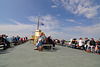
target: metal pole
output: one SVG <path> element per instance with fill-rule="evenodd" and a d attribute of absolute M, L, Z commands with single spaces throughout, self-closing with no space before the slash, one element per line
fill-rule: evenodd
<path fill-rule="evenodd" d="M 38 21 L 37 30 L 39 30 L 39 15 L 38 17 Z"/>

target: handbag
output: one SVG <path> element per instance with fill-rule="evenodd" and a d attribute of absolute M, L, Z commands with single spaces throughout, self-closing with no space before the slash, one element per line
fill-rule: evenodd
<path fill-rule="evenodd" d="M 86 51 L 90 53 L 92 51 L 88 48 Z"/>

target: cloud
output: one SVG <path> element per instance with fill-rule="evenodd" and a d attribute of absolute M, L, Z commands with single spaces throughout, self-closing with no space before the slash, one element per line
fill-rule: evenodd
<path fill-rule="evenodd" d="M 44 15 L 46 16 L 40 16 L 40 20 L 39 21 L 45 24 L 43 25 L 45 26 L 40 26 L 40 29 L 44 30 L 48 30 L 49 31 L 54 29 L 59 28 L 59 20 L 57 20 L 57 18 L 53 16 L 49 15 Z M 37 24 L 37 21 L 35 21 L 39 18 L 36 16 L 32 16 L 28 17 L 29 20 L 32 21 L 29 19 L 33 18 L 31 19 L 34 20 L 31 22 L 36 22 Z M 35 18 L 34 18 L 31 17 L 37 17 Z"/>
<path fill-rule="evenodd" d="M 74 20 L 70 19 L 66 19 L 66 21 L 73 22 L 77 22 Z"/>
<path fill-rule="evenodd" d="M 42 27 L 40 24 L 40 28 L 46 35 L 46 36 L 50 35 L 54 38 L 61 38 L 59 36 L 59 32 L 61 28 L 61 26 L 59 25 L 61 25 L 59 20 L 55 17 L 51 15 L 47 14 L 49 15 L 41 16 L 40 17 L 40 22 L 43 22 L 44 24 Z M 35 17 L 37 16 L 32 16 Z M 33 22 L 35 22 L 34 20 Z M 28 19 L 29 19 L 29 18 L 28 17 Z M 38 18 L 37 17 L 37 19 L 38 19 Z"/>
<path fill-rule="evenodd" d="M 66 21 L 75 23 L 79 24 L 83 24 L 72 19 L 66 19 Z"/>
<path fill-rule="evenodd" d="M 21 25 L 21 23 L 12 19 L 9 19 L 10 21 L 16 23 L 17 25 Z"/>
<path fill-rule="evenodd" d="M 74 38 L 78 38 L 83 37 L 83 38 L 87 37 L 91 38 L 92 37 L 97 38 L 98 36 L 96 35 L 99 35 L 100 37 L 99 33 L 100 33 L 99 29 L 100 29 L 99 25 L 100 27 L 100 24 L 95 24 L 91 26 L 78 26 L 70 27 L 72 26 L 68 27 L 67 26 L 63 27 L 61 22 L 65 22 L 60 20 L 59 21 L 56 17 L 49 15 L 44 15 L 46 16 L 41 16 L 40 18 L 40 22 L 43 22 L 44 24 L 44 26 L 40 26 L 40 28 L 44 33 L 45 31 L 46 36 L 50 35 L 54 38 L 62 39 L 71 40 L 69 39 L 76 37 Z M 66 19 L 66 21 L 73 22 L 74 23 L 78 23 L 79 24 L 76 20 L 70 19 Z"/>
<path fill-rule="evenodd" d="M 59 3 L 60 5 L 59 0 L 51 0 L 55 3 L 53 4 L 59 5 Z"/>
<path fill-rule="evenodd" d="M 100 33 L 99 28 L 100 30 L 100 23 L 98 24 L 86 27 L 81 27 L 81 29 L 79 30 L 81 30 L 86 34 L 96 34 Z"/>
<path fill-rule="evenodd" d="M 98 10 L 100 7 L 100 5 L 94 5 L 94 0 L 93 1 L 89 0 L 53 0 L 54 3 L 58 5 L 63 7 L 65 9 L 76 15 L 82 15 L 88 18 L 93 18 L 98 14 Z"/>
<path fill-rule="evenodd" d="M 99 37 L 97 36 L 100 36 L 99 32 L 100 34 L 99 28 L 100 30 L 100 23 L 98 24 L 97 24 L 90 26 L 79 26 L 71 27 L 67 27 L 67 29 L 65 28 L 63 28 L 63 32 L 66 33 L 68 33 L 65 35 L 69 35 L 72 39 L 72 37 L 75 38 L 73 37 L 80 38 L 81 37 L 86 38 L 84 37 L 92 38 L 92 37 L 96 39 L 96 41 Z M 65 31 L 66 32 L 64 32 L 64 31 Z"/>
<path fill-rule="evenodd" d="M 51 8 L 58 8 L 56 7 L 58 6 L 55 5 L 51 6 Z"/>
<path fill-rule="evenodd" d="M 57 14 L 57 17 L 60 17 L 60 14 Z"/>
<path fill-rule="evenodd" d="M 40 18 L 40 22 L 43 22 L 44 24 L 42 27 L 40 24 L 40 28 L 46 35 L 46 36 L 50 35 L 54 38 L 63 39 L 70 40 L 72 38 L 78 38 L 83 37 L 83 38 L 87 37 L 92 38 L 90 37 L 98 38 L 98 36 L 100 36 L 99 32 L 100 34 L 99 28 L 100 30 L 100 22 L 99 24 L 95 24 L 90 26 L 75 26 L 71 27 L 70 25 L 70 27 L 65 25 L 63 28 L 62 22 L 64 22 L 51 15 L 44 15 L 46 16 L 41 16 Z M 0 25 L 0 32 L 3 33 L 7 33 L 9 37 L 10 36 L 17 35 L 21 36 L 25 37 L 23 36 L 28 36 L 30 38 L 32 34 L 34 34 L 37 27 L 37 24 L 28 25 L 24 24 L 21 24 L 21 22 L 19 22 L 13 19 L 9 19 L 12 23 L 16 23 L 16 25 L 10 25 L 12 24 L 8 25 Z M 37 23 L 36 19 L 38 19 L 38 17 L 36 16 L 31 16 L 27 18 L 29 21 Z M 76 22 L 75 20 L 71 19 L 66 19 L 71 22 Z M 32 20 L 29 19 L 32 18 Z M 31 32 L 35 31 L 34 32 L 34 33 Z M 37 17 L 35 18 L 32 17 Z"/>
<path fill-rule="evenodd" d="M 16 25 L 8 24 L 10 25 L 0 25 L 0 31 L 1 33 L 5 33 L 9 35 L 7 36 L 19 35 L 20 37 L 20 35 L 24 37 L 25 36 L 31 37 L 30 36 L 31 32 L 35 30 L 36 26 L 35 24 L 31 25 L 21 24 L 22 23 L 12 19 L 9 19 L 12 23 L 16 23 Z"/>
<path fill-rule="evenodd" d="M 33 22 L 34 23 L 38 22 L 38 16 L 29 16 L 31 17 L 27 17 L 29 21 Z"/>

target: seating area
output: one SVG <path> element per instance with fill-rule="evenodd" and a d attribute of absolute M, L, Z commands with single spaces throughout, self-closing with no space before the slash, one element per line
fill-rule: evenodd
<path fill-rule="evenodd" d="M 71 39 L 71 41 L 68 41 L 63 44 L 62 43 L 56 44 L 58 45 L 65 46 L 75 49 L 77 49 L 88 52 L 89 53 L 95 53 L 100 55 L 100 37 L 99 40 L 95 41 L 94 40 L 92 37 L 90 40 L 87 38 L 86 37 L 84 41 L 81 37 L 78 41 L 75 37 L 74 39 Z"/>
<path fill-rule="evenodd" d="M 43 51 L 46 47 L 50 50 L 54 50 L 52 49 L 56 47 L 53 47 L 53 44 L 52 44 L 42 44 L 42 49 Z"/>
<path fill-rule="evenodd" d="M 1 35 L 0 36 L 0 49 L 3 49 L 4 50 L 13 46 L 21 45 L 22 44 L 28 41 L 28 38 L 26 37 L 22 38 L 18 36 L 14 37 L 16 36 L 10 37 L 6 36 L 8 35 L 3 34 Z"/>
<path fill-rule="evenodd" d="M 46 48 L 47 50 L 47 47 L 50 51 L 51 50 L 55 49 L 55 44 L 54 39 L 52 39 L 50 35 L 47 37 L 46 37 L 44 33 L 42 33 L 38 36 L 37 41 L 36 45 L 35 43 L 36 47 L 34 50 L 38 50 L 41 51 L 45 49 Z M 31 40 L 30 41 L 31 43 Z"/>
<path fill-rule="evenodd" d="M 2 46 L 4 50 L 6 46 L 4 42 L 0 41 L 0 49 Z"/>

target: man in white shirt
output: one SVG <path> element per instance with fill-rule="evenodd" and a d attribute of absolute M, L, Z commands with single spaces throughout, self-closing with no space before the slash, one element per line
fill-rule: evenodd
<path fill-rule="evenodd" d="M 84 43 L 84 41 L 81 37 L 79 41 L 79 46 L 84 48 L 82 49 L 85 50 Z"/>

